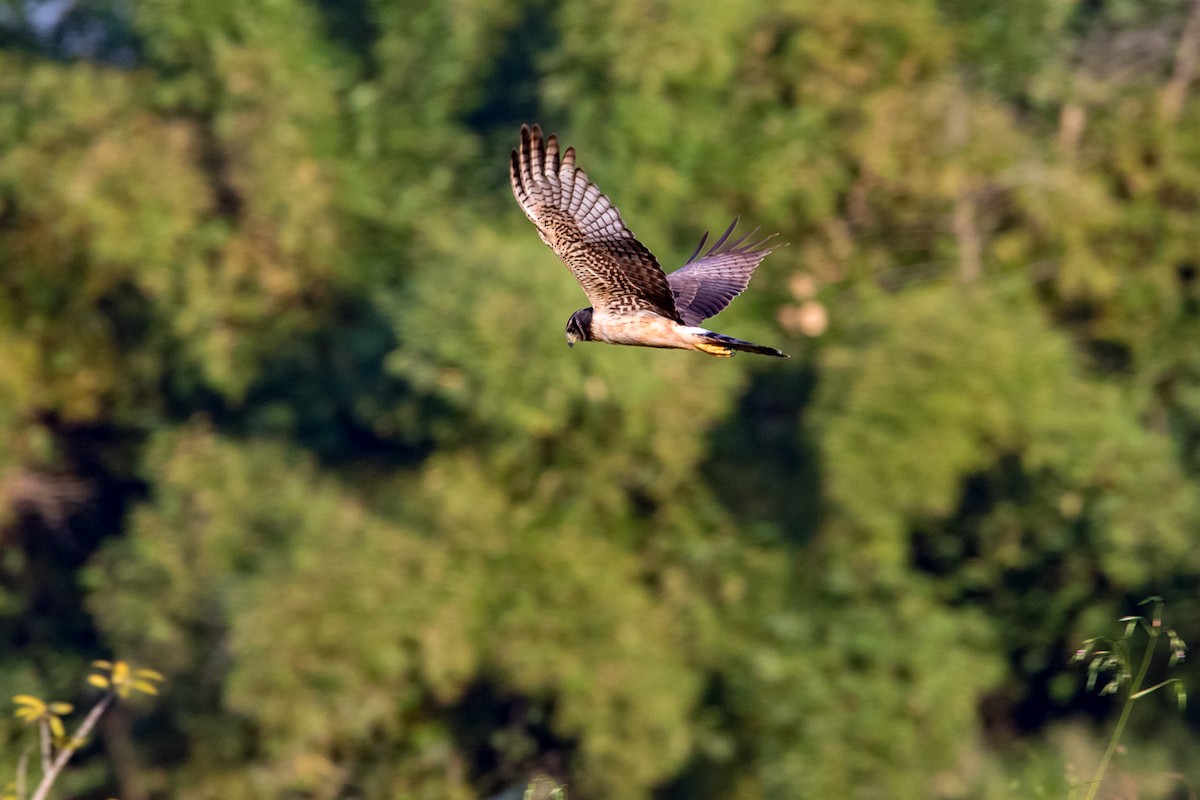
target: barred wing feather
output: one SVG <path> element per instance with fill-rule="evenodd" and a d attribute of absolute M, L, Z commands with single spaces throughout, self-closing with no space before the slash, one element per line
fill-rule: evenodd
<path fill-rule="evenodd" d="M 540 126 L 522 126 L 520 146 L 511 153 L 510 175 L 513 192 L 524 213 L 535 225 L 541 238 L 569 268 L 598 312 L 623 314 L 646 310 L 679 322 L 672 286 L 654 256 L 629 230 L 610 201 L 575 163 L 575 151 L 570 147 L 560 154 L 557 135 L 544 138 Z"/>
<path fill-rule="evenodd" d="M 694 326 L 725 309 L 733 299 L 745 290 L 756 268 L 774 248 L 765 246 L 772 237 L 750 242 L 758 228 L 733 241 L 728 240 L 738 222 L 736 217 L 732 224 L 708 251 L 701 255 L 708 238 L 708 233 L 704 234 L 696 250 L 685 265 L 667 276 L 676 306 L 685 325 Z"/>

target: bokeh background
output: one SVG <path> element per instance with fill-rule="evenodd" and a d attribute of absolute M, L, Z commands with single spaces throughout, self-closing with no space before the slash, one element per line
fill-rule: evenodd
<path fill-rule="evenodd" d="M 457 0 L 441 2 L 366 0 L 0 0 L 0 688 L 89 704 L 81 682 L 91 658 L 124 658 L 168 676 L 161 698 L 117 707 L 63 782 L 64 797 L 485 799 L 548 770 L 583 800 L 749 800 L 757 798 L 1062 798 L 1095 769 L 1120 703 L 1087 690 L 1073 650 L 1157 594 L 1182 637 L 1200 642 L 1200 9 L 1197 0 Z M 670 267 L 736 214 L 786 241 L 714 328 L 791 351 L 790 361 L 564 344 L 563 325 L 585 298 L 510 198 L 506 160 L 523 121 L 560 133 L 641 239 Z M 1102 797 L 1191 798 L 1200 790 L 1200 710 L 1154 695 L 1140 701 Z M 5 714 L 0 726 L 0 780 L 7 781 L 31 731 Z"/>

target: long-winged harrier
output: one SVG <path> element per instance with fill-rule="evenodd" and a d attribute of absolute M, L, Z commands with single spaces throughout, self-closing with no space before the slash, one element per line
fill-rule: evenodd
<path fill-rule="evenodd" d="M 682 268 L 666 275 L 653 255 L 626 227 L 614 206 L 575 164 L 575 148 L 568 148 L 560 155 L 557 135 L 544 139 L 539 125 L 521 128 L 520 147 L 512 152 L 510 170 L 513 192 L 527 217 L 535 224 L 540 237 L 572 271 L 593 306 L 575 312 L 567 322 L 566 337 L 570 346 L 579 341 L 599 341 L 614 344 L 697 350 L 716 356 L 731 357 L 736 350 L 786 358 L 783 352 L 697 327 L 701 321 L 720 312 L 746 288 L 755 269 L 771 250 L 765 240 L 747 243 L 753 232 L 729 242 L 736 220 L 707 252 L 701 254 L 709 234 L 705 233 L 697 249 Z"/>

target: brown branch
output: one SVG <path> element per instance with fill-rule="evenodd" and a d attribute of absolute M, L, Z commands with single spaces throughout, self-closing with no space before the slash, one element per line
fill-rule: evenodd
<path fill-rule="evenodd" d="M 51 734 L 48 720 L 44 718 L 39 721 L 39 736 L 41 760 L 41 768 L 43 776 L 51 768 L 53 755 L 52 750 Z"/>
<path fill-rule="evenodd" d="M 974 282 L 982 276 L 982 239 L 977 224 L 977 206 L 975 192 L 965 152 L 970 141 L 970 117 L 969 98 L 961 84 L 956 90 L 948 108 L 947 127 L 947 138 L 954 151 L 955 157 L 964 163 L 963 172 L 958 176 L 950 225 L 958 246 L 960 279 L 964 282 Z"/>
<path fill-rule="evenodd" d="M 0 475 L 0 514 L 7 512 L 26 514 L 37 517 L 46 527 L 57 530 L 63 529 L 70 515 L 75 512 L 91 498 L 92 491 L 84 481 L 70 476 L 57 476 L 32 470 L 13 468 Z"/>
<path fill-rule="evenodd" d="M 33 745 L 31 744 L 24 750 L 19 758 L 17 765 L 15 779 L 15 793 L 19 800 L 24 800 L 26 794 L 28 770 L 28 763 L 33 750 Z"/>
<path fill-rule="evenodd" d="M 30 800 L 46 800 L 53 784 L 73 754 L 85 740 L 115 696 L 110 690 L 91 710 L 74 734 L 59 751 L 49 770 L 44 773 L 38 786 Z"/>
<path fill-rule="evenodd" d="M 1200 0 L 1193 0 L 1192 7 L 1176 48 L 1173 74 L 1162 91 L 1160 108 L 1163 120 L 1172 124 L 1178 120 L 1187 97 L 1189 85 L 1195 80 L 1200 62 Z"/>
<path fill-rule="evenodd" d="M 1068 158 L 1073 158 L 1076 154 L 1082 134 L 1086 124 L 1087 114 L 1083 106 L 1074 102 L 1067 102 L 1060 111 L 1059 128 L 1057 142 L 1061 153 Z"/>
<path fill-rule="evenodd" d="M 982 242 L 976 222 L 977 207 L 974 194 L 965 177 L 955 197 L 952 219 L 952 225 L 959 252 L 959 277 L 964 282 L 974 282 L 982 276 Z"/>

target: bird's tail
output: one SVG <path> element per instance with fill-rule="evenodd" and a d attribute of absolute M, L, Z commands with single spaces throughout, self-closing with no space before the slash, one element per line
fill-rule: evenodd
<path fill-rule="evenodd" d="M 788 358 L 788 355 L 775 348 L 759 345 L 715 332 L 705 331 L 701 338 L 705 341 L 701 344 L 697 345 L 700 349 L 713 355 L 728 357 L 733 355 L 735 350 L 770 356 Z"/>

